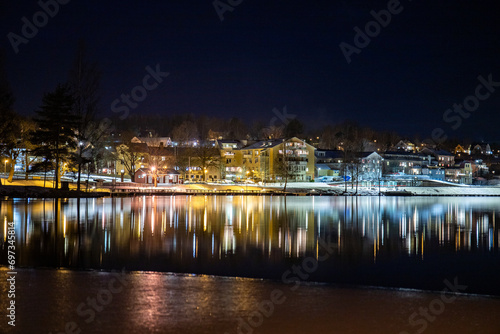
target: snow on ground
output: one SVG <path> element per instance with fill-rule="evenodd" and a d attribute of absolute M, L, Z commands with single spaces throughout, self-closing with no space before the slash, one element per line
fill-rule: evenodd
<path fill-rule="evenodd" d="M 500 186 L 472 186 L 456 185 L 458 186 L 410 187 L 397 187 L 398 192 L 405 190 L 410 192 L 414 195 L 429 196 L 435 195 L 446 196 L 500 196 Z M 317 182 L 289 182 L 287 185 L 287 192 L 327 194 L 340 195 L 344 194 L 351 195 L 379 195 L 379 189 L 377 186 L 367 187 L 354 187 L 348 182 L 346 192 L 344 183 L 332 185 L 327 183 Z M 239 191 L 243 192 L 266 191 L 283 191 L 284 183 L 268 183 L 264 185 L 248 184 L 231 184 L 209 183 L 191 183 L 193 184 L 173 185 L 160 185 L 156 188 L 151 185 L 149 188 L 153 189 L 170 189 L 176 191 Z M 44 187 L 43 176 L 41 179 L 27 180 L 14 179 L 12 183 L 8 183 L 4 177 L 1 184 L 17 186 L 35 186 Z M 90 175 L 90 180 L 93 181 L 99 179 L 104 180 L 109 185 L 114 178 L 105 176 L 95 175 Z M 389 190 L 397 190 L 393 187 L 380 187 L 382 193 Z M 46 187 L 53 187 L 53 181 L 47 180 L 45 184 Z M 107 191 L 110 187 L 108 186 L 102 189 L 97 189 L 91 188 L 93 192 L 97 190 L 103 191 Z M 120 179 L 117 180 L 119 187 L 130 187 L 120 182 Z M 70 183 L 70 189 L 76 189 L 76 183 Z M 85 190 L 85 183 L 82 178 L 81 190 Z"/>
<path fill-rule="evenodd" d="M 466 187 L 401 187 L 397 190 L 406 190 L 413 193 L 415 195 L 445 195 L 456 196 L 465 195 L 469 196 L 474 195 L 479 196 L 483 195 L 492 196 L 500 196 L 500 187 L 471 186 Z"/>

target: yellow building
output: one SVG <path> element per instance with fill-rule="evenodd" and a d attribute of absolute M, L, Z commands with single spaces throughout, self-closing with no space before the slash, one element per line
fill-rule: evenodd
<path fill-rule="evenodd" d="M 243 143 L 239 141 L 231 140 L 217 140 L 216 143 L 220 151 L 221 157 L 221 164 L 223 173 L 222 173 L 221 177 L 230 180 L 238 180 L 242 178 L 244 173 L 242 167 L 242 153 L 238 150 L 242 147 Z"/>
<path fill-rule="evenodd" d="M 243 178 L 249 178 L 258 181 L 279 181 L 288 176 L 288 181 L 308 181 L 314 178 L 315 155 L 314 154 L 315 148 L 307 143 L 303 140 L 294 137 L 289 139 L 269 140 L 265 140 L 257 142 L 249 146 L 241 148 L 238 153 L 235 153 L 237 162 L 241 158 L 241 174 Z"/>

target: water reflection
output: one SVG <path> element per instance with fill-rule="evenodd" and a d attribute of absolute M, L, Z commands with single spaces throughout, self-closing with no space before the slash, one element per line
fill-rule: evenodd
<path fill-rule="evenodd" d="M 390 261 L 403 257 L 426 261 L 426 256 L 447 253 L 498 253 L 500 231 L 496 225 L 498 200 L 493 198 L 442 198 L 350 197 L 315 197 L 187 196 L 145 197 L 128 198 L 23 200 L 5 201 L 1 203 L 1 239 L 6 240 L 7 221 L 15 221 L 19 263 L 24 266 L 44 266 L 90 268 L 122 268 L 149 270 L 161 270 L 237 274 L 247 271 L 253 275 L 264 276 L 293 261 L 308 256 L 317 256 L 321 252 L 318 239 L 329 240 L 336 252 L 332 259 L 342 264 L 365 263 L 374 264 L 381 260 Z M 3 264 L 6 250 L 5 242 L 1 250 Z"/>

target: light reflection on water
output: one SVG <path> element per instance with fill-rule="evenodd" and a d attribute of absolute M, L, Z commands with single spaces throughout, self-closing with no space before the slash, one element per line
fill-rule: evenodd
<path fill-rule="evenodd" d="M 5 240 L 6 221 L 15 221 L 18 252 L 20 265 L 106 269 L 126 267 L 133 270 L 175 271 L 230 275 L 279 278 L 283 268 L 307 256 L 318 257 L 322 252 L 318 239 L 329 240 L 335 252 L 330 260 L 317 274 L 316 279 L 345 283 L 368 272 L 377 275 L 378 263 L 397 265 L 399 261 L 412 261 L 413 270 L 427 261 L 428 256 L 437 263 L 451 259 L 458 267 L 462 258 L 472 255 L 482 258 L 498 257 L 500 229 L 496 226 L 498 198 L 424 197 L 340 197 L 184 196 L 150 197 L 144 196 L 131 198 L 77 199 L 61 200 L 18 200 L 2 202 L 0 212 L 2 219 L 1 238 Z M 346 276 L 345 270 L 335 271 L 333 267 L 359 271 Z M 385 284 L 379 278 L 365 283 Z M 411 287 L 415 284 L 400 284 Z M 401 285 L 397 282 L 387 284 Z"/>

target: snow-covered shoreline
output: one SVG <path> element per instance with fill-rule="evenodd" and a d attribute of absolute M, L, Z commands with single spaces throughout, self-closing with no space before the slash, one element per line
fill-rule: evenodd
<path fill-rule="evenodd" d="M 393 187 L 383 187 L 379 188 L 375 186 L 369 187 L 359 187 L 356 191 L 356 186 L 352 187 L 349 183 L 346 190 L 345 185 L 339 185 L 333 186 L 323 183 L 289 183 L 287 186 L 287 192 L 301 192 L 337 195 L 350 195 L 371 196 L 383 195 L 387 191 L 394 191 L 410 193 L 414 196 L 500 196 L 500 186 L 467 186 L 463 185 L 449 186 L 441 186 L 397 187 L 397 189 Z M 271 188 L 282 189 L 279 184 L 266 186 L 266 188 Z"/>
<path fill-rule="evenodd" d="M 407 187 L 380 187 L 380 190 L 377 186 L 365 187 L 348 185 L 341 184 L 333 185 L 325 183 L 315 182 L 288 182 L 286 189 L 287 194 L 346 196 L 374 196 L 385 195 L 385 192 L 397 190 L 399 194 L 393 192 L 387 195 L 398 196 L 406 196 L 410 195 L 417 196 L 500 196 L 500 186 L 473 186 L 455 185 Z M 119 191 L 131 193 L 141 193 L 146 194 L 150 193 L 181 194 L 201 193 L 219 195 L 224 195 L 224 193 L 261 194 L 282 194 L 284 185 L 279 183 L 262 185 L 248 184 L 192 183 L 194 184 L 172 185 L 164 185 L 156 187 L 147 187 L 131 183 L 118 183 L 114 185 L 110 182 L 106 182 L 103 186 L 98 189 L 91 189 L 91 192 L 98 191 L 110 191 L 114 192 Z M 43 189 L 44 184 L 43 180 L 14 180 L 11 184 L 7 183 L 13 192 L 16 188 L 33 187 L 39 187 Z M 74 190 L 77 186 L 74 184 L 70 184 L 70 189 Z M 52 182 L 48 181 L 46 187 L 52 187 Z M 82 189 L 85 190 L 85 185 L 82 185 Z"/>

